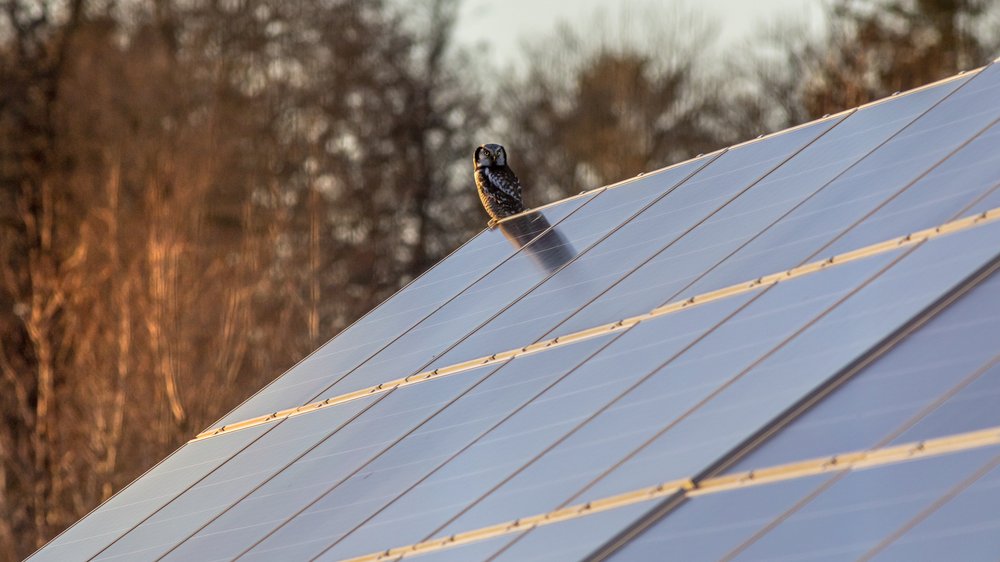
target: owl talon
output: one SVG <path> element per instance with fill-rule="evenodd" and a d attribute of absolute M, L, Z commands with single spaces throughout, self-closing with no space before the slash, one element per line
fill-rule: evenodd
<path fill-rule="evenodd" d="M 498 224 L 498 220 L 494 218 L 492 218 L 487 222 L 487 227 L 489 230 L 493 230 L 497 225 Z"/>

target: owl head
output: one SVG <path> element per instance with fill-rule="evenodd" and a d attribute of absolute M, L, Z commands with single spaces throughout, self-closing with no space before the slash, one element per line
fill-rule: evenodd
<path fill-rule="evenodd" d="M 474 157 L 474 165 L 477 169 L 480 168 L 495 166 L 506 166 L 506 155 L 504 147 L 498 144 L 489 143 L 480 146 L 475 150 Z"/>

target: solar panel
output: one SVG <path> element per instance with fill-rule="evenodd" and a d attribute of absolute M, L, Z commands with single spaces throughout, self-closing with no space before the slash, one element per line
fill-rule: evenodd
<path fill-rule="evenodd" d="M 767 236 L 769 231 L 823 190 L 832 189 L 831 184 L 876 149 L 962 84 L 964 80 L 947 82 L 859 109 L 853 112 L 778 168 L 761 179 L 753 188 L 709 217 L 686 236 L 635 271 L 627 274 L 608 291 L 582 309 L 560 327 L 558 331 L 573 331 L 616 318 L 644 312 L 655 306 L 688 295 L 715 289 L 760 275 L 793 267 L 802 261 L 803 255 L 790 255 L 784 247 L 806 233 L 797 232 L 793 235 Z"/>
<path fill-rule="evenodd" d="M 943 310 L 832 392 L 729 468 L 726 472 L 736 472 L 809 458 L 900 442 L 914 441 L 1000 425 L 1000 416 L 984 410 L 982 402 L 987 403 L 1000 379 L 1000 371 L 997 367 L 1000 350 L 1000 275 L 992 276 Z M 942 425 L 936 419 L 955 426 Z"/>
<path fill-rule="evenodd" d="M 728 150 L 607 237 L 504 311 L 450 351 L 435 360 L 430 367 L 437 367 L 488 354 L 495 350 L 533 342 L 545 335 L 560 321 L 608 288 L 624 274 L 639 266 L 657 252 L 683 238 L 700 223 L 752 187 L 756 180 L 765 175 L 837 123 L 840 116 Z M 620 319 L 609 317 L 593 324 Z M 613 189 L 602 196 L 609 197 L 616 193 Z M 645 180 L 656 186 L 655 177 Z"/>
<path fill-rule="evenodd" d="M 883 538 L 931 505 L 957 484 L 974 475 L 985 466 L 995 466 L 1000 459 L 1000 447 L 989 447 L 846 473 L 827 477 L 824 482 L 799 499 L 795 506 L 778 515 L 782 519 L 771 522 L 737 547 L 739 551 L 733 560 L 773 560 L 808 551 L 815 560 L 840 560 L 862 557 Z"/>
<path fill-rule="evenodd" d="M 642 515 L 650 507 L 645 505 L 634 505 L 603 512 L 587 517 L 572 519 L 559 523 L 538 528 L 525 535 L 506 537 L 506 543 L 489 554 L 494 560 L 506 562 L 526 561 L 539 562 L 548 561 L 579 560 L 584 559 L 604 541 L 610 538 L 613 530 L 621 528 Z"/>
<path fill-rule="evenodd" d="M 1000 498 L 1000 469 L 994 468 L 980 476 L 960 483 L 966 486 L 954 490 L 947 496 L 939 497 L 940 503 L 910 519 L 870 550 L 871 560 L 992 560 L 1000 549 L 1000 520 L 996 507 Z"/>
<path fill-rule="evenodd" d="M 518 234 L 519 244 L 511 244 L 499 229 L 482 232 L 368 314 L 346 329 L 218 422 L 212 426 L 217 427 L 306 402 L 338 376 L 361 364 L 435 311 L 449 302 L 475 282 L 512 258 L 523 245 L 529 245 L 540 235 L 587 203 L 597 192 L 552 205 L 514 220 L 508 227 Z"/>
<path fill-rule="evenodd" d="M 945 98 L 853 166 L 742 249 L 719 268 L 687 290 L 696 293 L 757 274 L 764 274 L 833 253 L 828 246 L 839 236 L 894 194 L 907 187 L 963 142 L 975 135 L 986 123 L 954 118 L 967 109 L 985 105 L 995 106 L 996 92 L 994 84 L 1000 77 L 1000 67 L 992 66 L 966 79 Z M 893 224 L 895 237 L 918 229 L 902 222 Z M 975 88 L 977 82 L 989 84 L 990 88 Z M 953 121 L 955 126 L 954 132 L 947 125 Z"/>
<path fill-rule="evenodd" d="M 364 519 L 476 441 L 494 425 L 561 377 L 578 361 L 584 360 L 587 353 L 605 344 L 599 337 L 577 349 L 565 349 L 519 358 L 499 368 L 484 369 L 485 380 L 477 384 L 479 378 L 465 373 L 440 382 L 470 389 L 438 413 L 426 414 L 426 422 L 394 443 L 386 443 L 377 455 L 369 455 L 372 461 L 350 467 L 364 466 L 343 479 L 332 478 L 323 451 L 316 451 L 317 462 L 303 458 L 212 522 L 168 557 L 182 559 L 193 555 L 230 558 L 273 532 L 278 536 L 271 543 L 284 536 L 313 531 L 308 513 L 329 513 L 328 505 L 339 506 L 337 518 L 325 517 L 322 531 L 316 534 L 332 542 L 361 524 Z M 436 383 L 424 385 L 423 397 L 441 395 Z M 300 522 L 282 526 L 286 520 L 307 509 Z M 316 553 L 325 545 L 304 545 Z M 374 485 L 381 493 L 369 497 Z M 409 389 L 400 389 L 399 398 L 407 395 Z M 261 520 L 261 511 L 269 512 L 269 518 Z M 410 427 L 399 427 L 402 435 Z M 292 557 L 293 551 L 280 553 Z"/>
<path fill-rule="evenodd" d="M 536 284 L 541 283 L 553 273 L 549 267 L 541 267 L 529 244 L 521 251 L 481 278 L 365 362 L 348 373 L 326 377 L 327 386 L 318 390 L 311 400 L 352 391 L 381 382 L 392 375 L 403 376 L 423 370 L 432 361 Z M 559 224 L 557 230 L 563 245 L 547 248 L 547 252 L 568 252 L 571 259 L 620 225 L 674 184 L 706 164 L 711 156 L 662 171 L 645 182 L 635 182 L 619 188 L 602 191 Z"/>
<path fill-rule="evenodd" d="M 884 538 L 942 498 L 954 486 L 1000 460 L 1000 447 L 994 446 L 868 468 L 776 482 L 736 491 L 723 491 L 694 498 L 611 556 L 611 560 L 661 560 L 665 552 L 685 560 L 779 560 L 790 559 L 831 560 L 860 559 Z"/>
<path fill-rule="evenodd" d="M 999 67 L 993 66 L 671 167 L 517 217 L 485 231 L 193 440 L 40 551 L 32 559 L 262 560 L 283 559 L 433 560 L 659 559 L 665 551 L 683 560 L 778 559 L 808 551 L 814 557 L 898 556 L 924 545 L 943 553 L 949 537 L 928 527 L 975 538 L 968 553 L 987 552 L 995 516 L 974 519 L 955 505 L 980 514 L 996 491 L 1000 420 L 992 406 L 1000 389 L 998 266 L 1000 247 Z"/>
<path fill-rule="evenodd" d="M 330 551 L 339 555 L 359 555 L 371 550 L 371 545 L 389 535 L 405 542 L 417 542 L 429 536 L 444 521 L 443 514 L 455 513 L 477 496 L 483 494 L 517 468 L 522 461 L 542 452 L 547 445 L 608 400 L 609 395 L 617 393 L 663 361 L 664 355 L 681 349 L 740 305 L 741 298 L 731 302 L 721 302 L 690 310 L 691 315 L 682 321 L 668 315 L 662 319 L 663 325 L 670 329 L 671 337 L 663 338 L 658 334 L 637 331 L 625 334 L 618 342 L 626 343 L 622 348 L 607 347 L 585 362 L 588 354 L 579 356 L 582 365 L 522 408 L 511 412 L 509 417 L 460 455 L 432 473 L 416 487 L 399 497 Z M 632 367 L 626 372 L 619 367 L 627 357 Z M 554 350 L 536 355 L 539 357 L 562 350 Z M 499 514 L 496 523 L 505 520 Z M 617 370 L 618 376 L 608 376 Z M 571 353 L 572 345 L 565 352 Z"/>
<path fill-rule="evenodd" d="M 30 559 L 41 561 L 50 560 L 89 559 L 118 537 L 168 503 L 175 497 L 263 434 L 268 428 L 256 427 L 219 436 L 221 439 L 187 444 L 155 466 L 146 473 L 47 544 L 45 548 L 35 553 Z"/>

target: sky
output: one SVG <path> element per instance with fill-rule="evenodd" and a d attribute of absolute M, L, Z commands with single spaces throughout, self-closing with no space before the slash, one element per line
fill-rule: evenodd
<path fill-rule="evenodd" d="M 561 21 L 584 24 L 591 23 L 595 12 L 602 8 L 611 11 L 624 4 L 670 9 L 679 3 L 699 10 L 719 25 L 718 47 L 734 46 L 758 29 L 759 25 L 780 18 L 790 17 L 807 22 L 817 29 L 821 21 L 822 0 L 704 0 L 682 2 L 675 0 L 462 0 L 458 21 L 456 38 L 460 44 L 471 46 L 486 44 L 497 57 L 496 62 L 516 62 L 521 53 L 520 46 L 523 39 L 548 33 Z"/>

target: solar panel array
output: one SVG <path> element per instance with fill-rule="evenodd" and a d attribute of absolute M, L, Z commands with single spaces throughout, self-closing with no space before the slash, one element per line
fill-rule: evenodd
<path fill-rule="evenodd" d="M 31 560 L 343 560 L 484 560 L 661 559 L 665 552 L 679 560 L 875 559 L 992 559 L 1000 547 L 1000 408 L 1000 273 L 1000 97 L 1000 64 L 991 66 L 525 213 L 481 233 L 34 554 Z"/>

